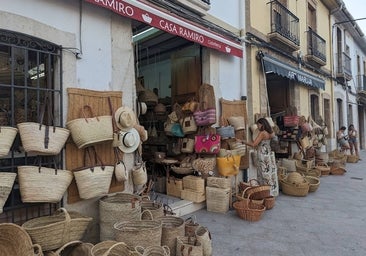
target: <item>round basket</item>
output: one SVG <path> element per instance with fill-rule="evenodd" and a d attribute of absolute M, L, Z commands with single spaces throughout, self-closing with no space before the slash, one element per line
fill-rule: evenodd
<path fill-rule="evenodd" d="M 125 193 L 119 193 L 102 197 L 99 201 L 100 229 L 100 241 L 110 240 L 114 240 L 114 231 L 113 226 L 117 221 L 140 220 L 141 216 L 141 197 L 136 195 Z"/>
<path fill-rule="evenodd" d="M 170 252 L 170 256 L 175 256 L 176 254 L 176 237 L 185 235 L 185 222 L 183 218 L 172 216 L 164 216 L 164 217 L 156 218 L 162 222 L 162 234 L 161 245 L 163 246 L 167 246 Z"/>
<path fill-rule="evenodd" d="M 236 199 L 239 201 L 243 201 L 252 202 L 254 204 L 256 204 L 263 205 L 264 201 L 264 199 L 251 199 L 251 194 L 249 194 L 250 198 L 249 200 L 247 193 L 246 195 L 246 192 L 247 189 L 245 190 L 240 194 L 242 195 L 236 195 Z"/>
<path fill-rule="evenodd" d="M 234 202 L 233 206 L 235 209 L 238 216 L 242 219 L 249 221 L 259 221 L 261 218 L 265 210 L 265 206 L 249 202 L 242 200 L 244 201 L 238 201 Z"/>
<path fill-rule="evenodd" d="M 0 126 L 0 157 L 2 157 L 8 155 L 9 152 L 17 133 L 18 129 L 16 128 L 4 126 Z"/>
<path fill-rule="evenodd" d="M 357 163 L 359 159 L 360 158 L 356 155 L 347 155 L 347 163 Z"/>
<path fill-rule="evenodd" d="M 45 251 L 57 249 L 61 247 L 65 244 L 72 241 L 77 240 L 81 240 L 89 224 L 92 220 L 92 217 L 87 217 L 75 212 L 69 212 L 64 208 L 60 208 L 54 215 L 35 218 L 26 222 L 21 226 L 25 229 L 32 239 L 33 242 L 38 244 L 43 248 L 41 249 Z"/>
<path fill-rule="evenodd" d="M 321 171 L 318 169 L 314 168 L 310 170 L 306 173 L 306 176 L 310 176 L 318 178 L 321 176 Z"/>
<path fill-rule="evenodd" d="M 266 210 L 269 210 L 273 208 L 275 204 L 275 197 L 273 196 L 265 198 L 264 197 L 264 202 L 263 204 L 266 208 Z"/>
<path fill-rule="evenodd" d="M 67 243 L 57 250 L 55 251 L 49 251 L 44 254 L 44 256 L 61 256 L 80 255 L 90 255 L 91 253 L 91 249 L 94 245 L 90 243 L 84 243 L 80 241 L 70 241 L 72 242 Z"/>
<path fill-rule="evenodd" d="M 305 196 L 308 194 L 309 190 L 309 183 L 306 181 L 302 183 L 296 184 L 291 183 L 289 182 L 285 179 L 281 180 L 280 181 L 281 186 L 283 194 L 294 196 Z"/>
<path fill-rule="evenodd" d="M 113 243 L 114 244 L 110 243 L 111 244 L 108 248 L 104 248 L 100 250 L 97 253 L 99 254 L 94 255 L 92 250 L 92 255 L 95 256 L 99 255 L 102 256 L 141 256 L 141 254 L 134 249 L 136 248 L 132 248 L 127 245 L 124 242 L 108 241 Z M 103 252 L 103 254 L 100 253 Z"/>
<path fill-rule="evenodd" d="M 309 183 L 309 192 L 314 192 L 319 188 L 320 182 L 319 178 L 311 176 L 305 176 L 306 181 Z"/>
<path fill-rule="evenodd" d="M 0 172 L 0 215 L 3 211 L 3 207 L 11 191 L 16 177 L 16 173 L 6 172 Z"/>
<path fill-rule="evenodd" d="M 0 255 L 23 256 L 42 256 L 43 254 L 40 245 L 36 244 L 32 244 L 32 241 L 28 233 L 21 227 L 15 224 L 11 223 L 2 223 L 0 226 Z"/>
<path fill-rule="evenodd" d="M 325 163 L 323 163 L 319 164 L 321 163 L 317 164 L 315 168 L 319 170 L 321 172 L 321 176 L 328 176 L 330 173 L 330 167 Z"/>
<path fill-rule="evenodd" d="M 103 256 L 106 251 L 112 246 L 117 243 L 117 241 L 111 240 L 105 240 L 107 241 L 103 241 L 96 244 L 91 248 L 91 255 L 94 256 Z"/>
<path fill-rule="evenodd" d="M 304 182 L 304 177 L 298 172 L 292 172 L 288 174 L 286 178 L 286 181 L 290 183 L 296 184 L 300 184 Z"/>
<path fill-rule="evenodd" d="M 193 173 L 194 171 L 195 170 L 191 167 L 184 167 L 172 166 L 171 168 L 173 171 L 174 172 L 178 174 L 184 174 L 184 175 Z"/>
<path fill-rule="evenodd" d="M 346 171 L 346 169 L 342 166 L 337 166 L 333 167 L 333 165 L 330 170 L 330 174 L 335 175 L 344 175 Z"/>

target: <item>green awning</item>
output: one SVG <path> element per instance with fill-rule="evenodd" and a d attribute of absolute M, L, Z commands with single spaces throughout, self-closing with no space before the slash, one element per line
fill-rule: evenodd
<path fill-rule="evenodd" d="M 276 74 L 298 82 L 307 86 L 321 89 L 325 90 L 325 82 L 324 80 L 313 75 L 309 73 L 294 67 L 264 53 L 262 57 L 265 71 L 267 74 L 272 72 Z"/>

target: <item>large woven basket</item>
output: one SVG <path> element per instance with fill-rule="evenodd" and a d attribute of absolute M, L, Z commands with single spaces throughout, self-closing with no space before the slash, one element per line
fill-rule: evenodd
<path fill-rule="evenodd" d="M 8 155 L 9 152 L 17 133 L 18 129 L 16 128 L 5 126 L 0 126 L 0 157 L 2 157 Z"/>
<path fill-rule="evenodd" d="M 141 254 L 133 248 L 128 246 L 128 245 L 123 242 L 116 242 L 108 248 L 107 249 L 102 255 L 103 256 L 141 256 Z"/>
<path fill-rule="evenodd" d="M 201 226 L 197 228 L 197 229 L 195 232 L 195 236 L 198 242 L 201 243 L 203 251 L 203 256 L 211 256 L 212 254 L 212 242 L 211 235 L 209 231 L 206 227 Z"/>
<path fill-rule="evenodd" d="M 100 116 L 94 116 L 94 115 L 89 106 L 84 106 L 83 111 L 88 108 L 90 109 L 92 117 L 86 117 L 86 114 L 83 112 L 83 118 L 78 118 L 67 122 L 66 127 L 70 130 L 72 138 L 74 142 L 79 149 L 87 147 L 93 145 L 113 140 L 113 133 L 112 116 L 106 116 L 108 115 Z"/>
<path fill-rule="evenodd" d="M 164 208 L 162 203 L 149 200 L 143 200 L 141 203 L 141 218 L 142 220 L 147 219 L 151 219 L 150 215 L 152 215 L 152 218 L 155 220 L 157 218 L 164 216 Z"/>
<path fill-rule="evenodd" d="M 328 176 L 330 173 L 330 167 L 325 163 L 318 163 L 315 167 L 315 169 L 317 169 L 321 172 L 321 176 Z"/>
<path fill-rule="evenodd" d="M 215 177 L 209 176 L 211 177 L 207 177 L 207 186 L 209 187 L 224 188 L 231 188 L 232 182 L 232 178 L 231 176 L 227 177 Z"/>
<path fill-rule="evenodd" d="M 233 206 L 236 211 L 237 215 L 242 219 L 249 221 L 259 221 L 261 218 L 265 210 L 265 206 L 260 204 L 256 204 L 246 200 L 241 200 L 243 201 L 238 201 L 234 202 Z"/>
<path fill-rule="evenodd" d="M 0 215 L 3 211 L 3 207 L 11 191 L 16 177 L 16 173 L 6 172 L 0 172 Z"/>
<path fill-rule="evenodd" d="M 114 171 L 114 166 L 93 166 L 95 167 L 84 168 L 80 168 L 73 171 L 74 175 L 77 186 L 79 193 L 80 198 L 84 199 L 88 199 L 108 194 Z"/>
<path fill-rule="evenodd" d="M 299 197 L 303 196 L 307 196 L 309 191 L 309 183 L 306 181 L 302 183 L 294 184 L 289 182 L 285 179 L 281 179 L 280 182 L 282 190 L 283 193 L 288 195 L 295 196 L 299 196 Z"/>
<path fill-rule="evenodd" d="M 206 187 L 206 201 L 207 211 L 213 212 L 226 213 L 229 209 L 229 205 L 231 194 L 231 188 L 225 188 L 227 189 L 211 187 Z"/>
<path fill-rule="evenodd" d="M 271 186 L 269 185 L 257 185 L 259 186 L 254 186 L 250 187 L 245 190 L 244 197 L 249 197 L 249 195 L 251 199 L 260 200 L 270 196 L 270 192 Z"/>
<path fill-rule="evenodd" d="M 203 178 L 196 176 L 190 175 L 186 175 L 188 176 L 183 177 L 183 188 L 186 189 L 190 189 L 199 192 L 204 192 L 205 190 L 205 181 Z"/>
<path fill-rule="evenodd" d="M 201 243 L 194 237 L 190 237 L 180 236 L 181 237 L 177 237 L 177 243 L 176 252 L 176 256 L 187 256 L 185 255 L 194 256 L 202 256 L 203 254 L 203 248 Z"/>
<path fill-rule="evenodd" d="M 43 256 L 42 249 L 40 245 L 36 244 L 32 244 L 32 241 L 28 233 L 21 227 L 15 224 L 11 223 L 2 223 L 0 226 L 0 255 L 7 256 Z"/>
<path fill-rule="evenodd" d="M 61 247 L 65 244 L 72 241 L 77 240 L 81 240 L 89 224 L 93 219 L 90 217 L 84 216 L 76 212 L 69 212 L 64 208 L 60 208 L 54 215 L 50 216 L 45 216 L 32 219 L 25 222 L 22 226 L 25 229 L 32 239 L 33 243 L 36 243 L 40 245 L 44 251 L 52 250 L 57 249 Z"/>
<path fill-rule="evenodd" d="M 309 183 L 309 192 L 315 192 L 319 187 L 320 183 L 320 179 L 316 177 L 310 176 L 305 176 L 306 181 Z"/>
<path fill-rule="evenodd" d="M 19 183 L 22 202 L 28 203 L 43 202 L 56 203 L 60 201 L 71 182 L 73 177 L 72 173 L 67 170 L 57 170 L 53 168 L 34 166 L 18 166 L 18 179 Z"/>
<path fill-rule="evenodd" d="M 332 166 L 330 170 L 330 174 L 335 175 L 344 175 L 346 171 L 345 167 L 343 166 Z"/>
<path fill-rule="evenodd" d="M 82 256 L 83 255 L 87 255 L 87 256 L 91 255 L 91 249 L 94 245 L 90 243 L 84 243 L 80 241 L 76 240 L 78 241 L 72 241 L 68 243 L 67 243 L 60 248 L 55 251 L 51 251 L 45 252 L 44 256 L 67 256 L 78 255 Z"/>
<path fill-rule="evenodd" d="M 126 243 L 129 246 L 134 248 L 137 246 L 147 247 L 149 246 L 156 245 L 161 246 L 162 230 L 162 222 L 159 220 L 135 220 L 133 221 L 117 222 L 114 224 L 115 234 L 115 240 L 117 241 Z"/>
<path fill-rule="evenodd" d="M 107 241 L 102 241 L 94 245 L 91 249 L 91 256 L 103 256 L 109 248 L 110 248 L 115 244 L 119 242 L 112 240 L 105 240 Z"/>
<path fill-rule="evenodd" d="M 164 246 L 164 245 L 168 247 L 170 251 L 170 256 L 175 256 L 176 254 L 176 238 L 179 236 L 184 236 L 185 234 L 185 222 L 183 218 L 172 216 L 164 216 L 164 217 L 156 218 L 162 222 L 162 234 L 161 245 Z"/>
<path fill-rule="evenodd" d="M 183 189 L 181 192 L 181 199 L 182 199 L 194 202 L 195 203 L 200 203 L 205 201 L 206 199 L 205 192 L 196 191 L 191 189 Z"/>
<path fill-rule="evenodd" d="M 269 210 L 273 208 L 275 204 L 275 197 L 273 196 L 269 196 L 271 197 L 264 198 L 264 200 L 263 204 L 266 208 L 266 210 Z"/>
<path fill-rule="evenodd" d="M 183 188 L 183 183 L 182 179 L 170 178 L 172 177 L 168 178 L 167 178 L 166 182 L 166 186 L 167 194 L 168 195 L 180 198 L 181 196 L 181 192 Z"/>
<path fill-rule="evenodd" d="M 359 156 L 355 155 L 347 155 L 347 163 L 357 163 L 359 159 Z"/>
<path fill-rule="evenodd" d="M 68 129 L 60 127 L 42 125 L 38 123 L 30 122 L 25 122 L 17 124 L 17 125 L 24 150 L 29 153 L 34 153 L 40 155 L 55 155 L 59 154 L 63 147 L 64 147 L 65 143 L 69 136 L 70 132 Z"/>
<path fill-rule="evenodd" d="M 115 237 L 113 225 L 119 221 L 140 220 L 141 216 L 141 197 L 136 195 L 125 193 L 116 193 L 118 194 L 103 196 L 99 201 L 100 241 L 113 240 Z"/>

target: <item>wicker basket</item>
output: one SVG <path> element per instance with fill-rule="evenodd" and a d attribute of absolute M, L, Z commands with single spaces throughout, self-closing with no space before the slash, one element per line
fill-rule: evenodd
<path fill-rule="evenodd" d="M 226 213 L 229 209 L 229 205 L 231 194 L 231 188 L 225 188 L 227 189 L 211 187 L 206 187 L 206 201 L 207 211 L 213 212 Z"/>
<path fill-rule="evenodd" d="M 189 175 L 184 177 L 183 178 L 183 188 L 193 190 L 199 192 L 204 192 L 205 190 L 205 180 L 202 178 L 197 176 Z"/>
<path fill-rule="evenodd" d="M 89 243 L 84 243 L 80 241 L 72 241 L 68 243 L 67 243 L 57 250 L 55 251 L 49 251 L 44 254 L 44 256 L 60 256 L 79 255 L 90 255 L 93 244 Z"/>
<path fill-rule="evenodd" d="M 265 206 L 263 205 L 253 203 L 249 201 L 243 200 L 241 201 L 237 201 L 233 203 L 233 206 L 236 211 L 237 215 L 242 219 L 249 221 L 259 221 L 261 218 L 265 210 Z"/>
<path fill-rule="evenodd" d="M 320 183 L 320 179 L 312 176 L 305 176 L 306 181 L 309 183 L 309 192 L 315 192 L 319 187 Z"/>
<path fill-rule="evenodd" d="M 344 175 L 346 171 L 346 169 L 342 166 L 334 166 L 334 167 L 332 166 L 330 170 L 330 174 L 335 175 Z"/>
<path fill-rule="evenodd" d="M 270 196 L 270 192 L 271 186 L 269 185 L 260 185 L 258 186 L 254 186 L 250 187 L 245 190 L 244 197 L 249 197 L 249 195 L 251 199 L 257 200 L 261 200 L 265 198 Z"/>
<path fill-rule="evenodd" d="M 184 167 L 172 166 L 171 168 L 173 171 L 174 172 L 178 174 L 184 174 L 182 175 L 192 174 L 194 171 L 195 170 L 191 167 Z"/>
<path fill-rule="evenodd" d="M 180 236 L 182 237 L 177 237 L 177 243 L 176 252 L 176 256 L 187 256 L 185 255 L 194 256 L 202 256 L 203 254 L 203 248 L 201 243 L 194 237 L 186 237 Z"/>
<path fill-rule="evenodd" d="M 2 157 L 8 155 L 9 152 L 17 133 L 18 129 L 16 128 L 4 126 L 0 126 L 0 157 Z"/>
<path fill-rule="evenodd" d="M 196 217 L 193 215 L 185 220 L 185 236 L 188 237 L 194 237 L 196 229 L 200 226 L 196 221 Z"/>
<path fill-rule="evenodd" d="M 280 180 L 282 191 L 285 194 L 293 196 L 299 196 L 299 197 L 303 196 L 307 196 L 307 195 L 309 191 L 309 183 L 306 181 L 302 183 L 296 184 L 290 183 L 285 179 L 281 180 Z"/>
<path fill-rule="evenodd" d="M 30 122 L 26 122 L 17 124 L 17 125 L 24 150 L 29 153 L 34 153 L 40 155 L 58 155 L 64 146 L 67 139 L 69 137 L 70 131 L 66 128 L 50 126 L 42 125 L 38 123 Z"/>
<path fill-rule="evenodd" d="M 40 245 L 36 244 L 32 244 L 32 241 L 28 233 L 21 227 L 15 224 L 11 223 L 2 223 L 0 226 L 0 254 L 6 256 L 43 256 L 42 250 Z"/>
<path fill-rule="evenodd" d="M 271 197 L 264 198 L 264 200 L 263 204 L 266 208 L 266 210 L 269 210 L 273 208 L 275 204 L 275 197 L 273 196 L 269 196 Z"/>
<path fill-rule="evenodd" d="M 141 254 L 133 248 L 127 245 L 126 243 L 122 242 L 116 242 L 113 244 L 108 248 L 105 251 L 101 256 L 141 256 Z M 97 256 L 96 254 L 95 256 Z"/>
<path fill-rule="evenodd" d="M 194 190 L 188 189 L 183 189 L 181 192 L 181 199 L 182 199 L 194 202 L 195 203 L 200 203 L 205 201 L 206 199 L 205 192 L 198 192 Z"/>
<path fill-rule="evenodd" d="M 357 163 L 359 159 L 360 158 L 356 155 L 347 155 L 347 163 Z"/>
<path fill-rule="evenodd" d="M 171 178 L 167 178 L 166 188 L 167 192 L 167 196 L 168 195 L 180 198 L 181 196 L 181 192 L 183 188 L 183 184 L 182 179 Z"/>
<path fill-rule="evenodd" d="M 3 207 L 6 202 L 9 195 L 11 191 L 16 177 L 16 173 L 6 172 L 0 172 L 0 215 L 3 211 Z"/>
<path fill-rule="evenodd" d="M 162 230 L 162 224 L 161 220 L 152 220 L 152 214 L 151 216 L 151 220 L 140 220 L 117 222 L 114 224 L 115 234 L 115 240 L 119 242 L 123 242 L 127 244 L 127 246 L 134 248 L 138 246 L 146 247 L 154 245 L 161 246 Z"/>
<path fill-rule="evenodd" d="M 211 235 L 209 231 L 206 227 L 200 226 L 195 232 L 195 236 L 198 242 L 201 243 L 203 251 L 203 256 L 212 256 L 212 242 Z"/>
<path fill-rule="evenodd" d="M 315 168 L 319 170 L 320 170 L 321 174 L 321 176 L 328 176 L 330 173 L 330 167 L 325 163 L 319 164 L 321 163 L 317 164 Z"/>
<path fill-rule="evenodd" d="M 172 251 L 166 246 L 150 246 L 146 248 L 145 248 L 138 246 L 137 245 L 136 249 L 140 256 L 169 256 L 176 255 L 175 252 L 176 252 L 176 248 Z M 174 254 L 172 253 L 173 251 L 174 253 Z M 119 254 L 118 256 L 120 256 Z"/>
<path fill-rule="evenodd" d="M 314 168 L 310 170 L 304 175 L 308 176 L 312 176 L 318 178 L 321 176 L 321 171 L 318 169 Z"/>
<path fill-rule="evenodd" d="M 75 212 L 69 212 L 64 208 L 60 208 L 54 215 L 35 218 L 26 222 L 21 226 L 25 229 L 32 239 L 33 242 L 38 244 L 43 248 L 41 249 L 45 251 L 57 249 L 69 242 L 76 240 L 81 240 L 89 224 L 92 220 L 92 217 L 87 217 Z"/>
<path fill-rule="evenodd" d="M 132 194 L 124 193 L 119 193 L 102 197 L 99 201 L 100 241 L 113 240 L 114 238 L 114 231 L 113 226 L 117 221 L 140 220 L 141 218 L 141 197 Z"/>
<path fill-rule="evenodd" d="M 58 170 L 54 168 L 41 167 L 37 166 L 18 166 L 18 179 L 19 183 L 22 202 L 26 203 L 47 202 L 51 203 L 55 203 L 59 202 L 62 198 L 65 192 L 69 186 L 73 178 L 73 176 L 71 172 L 67 170 Z"/>
<path fill-rule="evenodd" d="M 171 256 L 175 256 L 176 254 L 176 238 L 179 236 L 184 236 L 185 234 L 185 222 L 183 218 L 172 216 L 166 216 L 158 218 L 155 220 L 160 220 L 162 223 L 162 237 L 161 244 L 162 246 L 166 246 L 169 248 Z"/>
<path fill-rule="evenodd" d="M 103 241 L 96 244 L 91 248 L 91 256 L 103 256 L 107 250 L 113 246 L 115 244 L 119 242 L 112 240 L 105 240 L 107 241 Z"/>
<path fill-rule="evenodd" d="M 221 189 L 231 188 L 232 182 L 232 177 L 230 176 L 228 177 L 207 177 L 207 186 L 210 187 L 223 188 Z"/>

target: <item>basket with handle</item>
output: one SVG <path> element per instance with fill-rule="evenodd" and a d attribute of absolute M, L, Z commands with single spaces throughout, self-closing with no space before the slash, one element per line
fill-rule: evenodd
<path fill-rule="evenodd" d="M 232 176 L 224 177 L 217 177 L 209 176 L 211 177 L 207 177 L 207 186 L 210 187 L 223 188 L 223 189 L 227 188 L 231 188 L 232 182 Z"/>
<path fill-rule="evenodd" d="M 91 253 L 91 249 L 94 245 L 90 243 L 85 243 L 81 241 L 77 240 L 76 241 L 72 241 L 67 243 L 60 248 L 55 251 L 49 251 L 44 254 L 44 256 L 59 256 L 86 255 L 90 255 Z"/>
<path fill-rule="evenodd" d="M 43 256 L 42 249 L 40 245 L 32 242 L 31 238 L 27 232 L 21 226 L 11 223 L 0 223 L 0 254 L 6 256 L 4 255 L 21 256 Z"/>
<path fill-rule="evenodd" d="M 306 181 L 309 183 L 309 192 L 315 192 L 319 187 L 320 183 L 320 179 L 316 177 L 310 176 L 305 176 Z"/>
<path fill-rule="evenodd" d="M 271 197 L 264 198 L 264 200 L 263 204 L 266 208 L 266 210 L 269 210 L 273 208 L 275 204 L 275 197 L 273 196 L 269 196 Z"/>
<path fill-rule="evenodd" d="M 201 226 L 195 231 L 195 235 L 198 242 L 201 243 L 203 252 L 203 256 L 211 256 L 212 254 L 212 241 L 211 234 L 207 228 L 202 226 Z"/>
<path fill-rule="evenodd" d="M 156 245 L 161 246 L 162 228 L 162 222 L 159 220 L 153 220 L 152 214 L 150 213 L 151 220 L 135 220 L 131 221 L 117 222 L 114 224 L 115 236 L 115 240 L 117 241 L 126 243 L 129 246 L 133 248 L 137 246 L 147 247 L 152 245 Z"/>
<path fill-rule="evenodd" d="M 9 152 L 15 138 L 18 131 L 18 129 L 13 127 L 4 126 L 0 126 L 0 157 L 2 157 L 8 155 Z"/>
<path fill-rule="evenodd" d="M 309 183 L 305 180 L 301 183 L 293 183 L 289 182 L 285 179 L 281 179 L 283 180 L 280 180 L 282 191 L 283 193 L 288 195 L 301 197 L 306 196 L 308 195 L 309 189 Z"/>
<path fill-rule="evenodd" d="M 138 246 L 134 249 L 142 256 L 170 256 L 174 255 L 171 252 L 171 251 L 168 246 L 150 246 L 146 248 L 140 247 L 142 246 Z M 175 252 L 175 247 L 174 250 Z"/>
<path fill-rule="evenodd" d="M 113 139 L 113 131 L 112 116 L 110 115 L 96 116 L 92 109 L 89 105 L 85 105 L 81 110 L 81 118 L 71 120 L 66 123 L 67 128 L 70 130 L 72 139 L 78 148 L 81 149 L 93 145 L 114 140 Z M 89 117 L 87 111 L 89 111 Z"/>
<path fill-rule="evenodd" d="M 185 235 L 185 221 L 181 217 L 169 216 L 165 216 L 163 217 L 156 218 L 162 222 L 162 236 L 161 245 L 163 246 L 167 246 L 170 252 L 170 256 L 175 256 L 176 254 L 176 237 Z"/>
<path fill-rule="evenodd" d="M 51 92 L 46 92 L 44 102 L 40 109 L 39 118 L 38 123 L 34 122 L 26 122 L 18 123 L 17 125 L 24 150 L 29 153 L 34 153 L 38 155 L 56 155 L 60 153 L 66 142 L 71 132 L 67 129 L 62 127 L 56 127 L 53 116 L 52 112 L 51 99 Z M 47 125 L 43 124 L 46 111 L 48 116 L 48 121 Z"/>
<path fill-rule="evenodd" d="M 153 201 L 149 200 L 143 200 L 141 203 L 141 218 L 142 220 L 147 219 L 151 219 L 150 216 L 150 214 L 152 214 L 152 218 L 155 219 L 164 216 L 164 208 L 162 203 L 160 202 Z"/>
<path fill-rule="evenodd" d="M 6 172 L 0 172 L 0 215 L 3 211 L 3 206 L 4 206 L 11 191 L 16 177 L 16 173 Z"/>
<path fill-rule="evenodd" d="M 258 204 L 254 203 L 249 200 L 240 200 L 242 201 L 237 201 L 233 203 L 233 206 L 236 211 L 237 215 L 242 219 L 249 221 L 259 221 L 261 218 L 265 210 L 265 206 L 262 204 Z"/>
<path fill-rule="evenodd" d="M 318 163 L 315 167 L 315 169 L 317 169 L 321 172 L 321 176 L 328 176 L 330 174 L 330 170 L 331 168 L 325 163 Z"/>
<path fill-rule="evenodd" d="M 205 179 L 202 178 L 198 176 L 190 175 L 186 175 L 188 176 L 183 177 L 183 188 L 186 189 L 190 189 L 199 192 L 204 192 L 205 190 Z"/>
<path fill-rule="evenodd" d="M 196 216 L 194 215 L 192 215 L 192 216 L 186 219 L 185 222 L 185 236 L 187 237 L 191 237 L 195 236 L 195 232 L 199 225 L 196 220 Z"/>
<path fill-rule="evenodd" d="M 57 249 L 61 247 L 67 243 L 76 240 L 81 240 L 89 224 L 93 219 L 90 217 L 84 216 L 76 212 L 68 212 L 65 208 L 61 208 L 53 215 L 49 216 L 45 216 L 36 218 L 26 221 L 22 226 L 32 239 L 33 243 L 36 243 L 40 245 L 44 251 L 52 250 Z"/>
<path fill-rule="evenodd" d="M 176 256 L 203 256 L 203 250 L 202 245 L 195 237 L 191 237 L 179 236 L 181 237 L 177 237 L 177 243 L 176 252 Z"/>
<path fill-rule="evenodd" d="M 126 243 L 122 242 L 116 242 L 108 248 L 101 256 L 141 256 L 141 254 L 133 248 L 128 246 Z M 97 256 L 96 254 L 95 256 Z"/>
<path fill-rule="evenodd" d="M 207 211 L 223 213 L 226 213 L 229 209 L 229 205 L 231 194 L 231 188 L 227 188 L 223 189 L 223 188 L 210 187 L 206 187 L 206 203 Z"/>
<path fill-rule="evenodd" d="M 72 172 L 66 170 L 58 169 L 57 165 L 54 159 L 54 168 L 43 167 L 40 160 L 38 166 L 18 166 L 18 179 L 20 191 L 22 202 L 26 203 L 47 202 L 52 203 L 56 203 L 60 201 L 70 184 L 73 178 Z"/>

